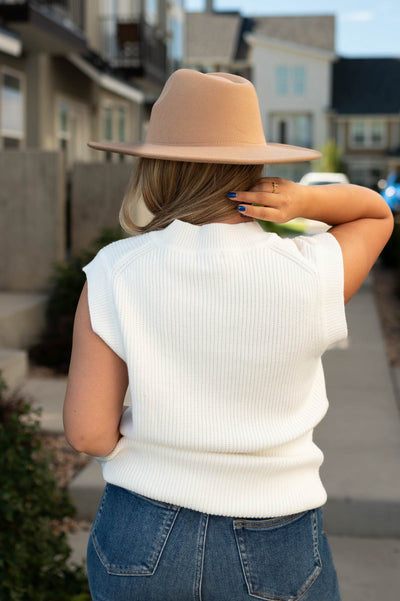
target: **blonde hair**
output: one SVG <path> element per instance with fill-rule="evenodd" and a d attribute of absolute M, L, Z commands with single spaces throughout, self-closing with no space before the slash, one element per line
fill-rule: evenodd
<path fill-rule="evenodd" d="M 253 186 L 262 175 L 263 165 L 242 165 L 184 162 L 145 158 L 140 158 L 132 174 L 124 197 L 119 215 L 120 224 L 127 233 L 134 234 L 163 229 L 176 219 L 197 225 L 201 225 L 215 221 L 227 219 L 238 214 L 236 204 L 226 197 L 228 191 L 247 190 Z M 140 197 L 153 217 L 148 224 L 141 226 L 135 224 L 133 220 L 134 212 Z"/>

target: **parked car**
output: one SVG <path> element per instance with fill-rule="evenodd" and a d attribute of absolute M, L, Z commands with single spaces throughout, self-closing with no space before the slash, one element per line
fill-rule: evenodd
<path fill-rule="evenodd" d="M 343 173 L 317 172 L 309 172 L 302 177 L 299 182 L 302 185 L 315 185 L 334 184 L 341 183 L 348 184 L 349 180 L 347 176 Z"/>
<path fill-rule="evenodd" d="M 400 173 L 393 172 L 389 174 L 389 175 L 386 181 L 386 185 L 383 189 L 381 194 L 393 212 L 400 210 Z"/>

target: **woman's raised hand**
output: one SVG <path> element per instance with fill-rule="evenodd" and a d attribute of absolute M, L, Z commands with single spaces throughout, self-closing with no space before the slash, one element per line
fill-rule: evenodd
<path fill-rule="evenodd" d="M 262 179 L 248 191 L 244 192 L 240 191 L 229 193 L 228 196 L 233 201 L 238 203 L 238 209 L 243 216 L 278 223 L 284 223 L 302 215 L 304 200 L 304 187 L 289 180 L 276 177 L 267 177 Z"/>
<path fill-rule="evenodd" d="M 351 298 L 361 285 L 390 236 L 393 229 L 393 215 L 385 200 L 377 193 L 370 189 L 350 184 L 331 184 L 320 186 L 305 186 L 280 178 L 262 178 L 251 190 L 244 192 L 229 193 L 228 197 L 238 203 L 238 210 L 247 217 L 278 223 L 284 223 L 296 217 L 301 217 L 321 221 L 331 226 L 329 233 L 336 238 L 342 249 L 344 272 L 344 297 L 346 302 Z"/>

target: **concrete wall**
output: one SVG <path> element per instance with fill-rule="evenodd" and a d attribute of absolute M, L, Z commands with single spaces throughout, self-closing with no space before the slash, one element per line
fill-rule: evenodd
<path fill-rule="evenodd" d="M 53 264 L 65 259 L 65 179 L 61 156 L 58 152 L 31 149 L 24 151 L 0 151 L 0 179 L 2 183 L 0 187 L 0 290 L 12 292 L 21 291 L 45 291 L 48 287 L 48 281 L 53 271 Z"/>
<path fill-rule="evenodd" d="M 98 236 L 103 228 L 115 228 L 119 226 L 118 216 L 123 197 L 128 184 L 133 167 L 132 163 L 82 163 L 74 163 L 72 171 L 71 208 L 71 249 L 73 256 L 83 249 L 87 249 Z"/>

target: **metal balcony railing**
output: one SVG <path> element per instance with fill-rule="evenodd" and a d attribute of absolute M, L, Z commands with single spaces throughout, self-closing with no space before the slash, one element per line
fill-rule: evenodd
<path fill-rule="evenodd" d="M 7 13 L 8 16 L 18 17 L 28 5 L 50 18 L 54 20 L 64 27 L 73 31 L 83 32 L 85 29 L 85 0 L 0 0 L 0 5 L 10 10 Z"/>
<path fill-rule="evenodd" d="M 140 67 L 141 29 L 140 18 L 135 18 L 128 16 L 112 15 L 114 16 L 101 16 L 99 20 L 100 26 L 101 54 L 114 67 Z"/>
<path fill-rule="evenodd" d="M 63 21 L 64 25 L 73 29 L 77 27 L 81 30 L 85 30 L 85 0 L 34 0 L 32 1 L 43 8 L 46 7 L 53 12 L 56 17 Z"/>

